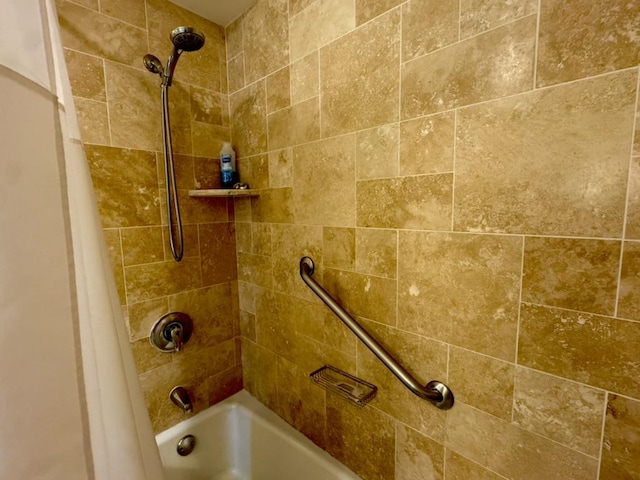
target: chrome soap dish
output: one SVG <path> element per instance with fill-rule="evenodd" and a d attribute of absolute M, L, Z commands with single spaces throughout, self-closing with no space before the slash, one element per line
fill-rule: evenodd
<path fill-rule="evenodd" d="M 328 391 L 336 394 L 360 407 L 364 407 L 368 403 L 375 397 L 377 390 L 376 386 L 329 365 L 326 365 L 310 374 L 312 381 L 323 387 Z"/>

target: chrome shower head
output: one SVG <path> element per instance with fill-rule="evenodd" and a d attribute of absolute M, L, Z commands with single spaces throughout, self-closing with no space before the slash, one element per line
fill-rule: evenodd
<path fill-rule="evenodd" d="M 155 56 L 150 54 L 146 54 L 143 59 L 143 62 L 146 69 L 152 73 L 158 74 L 162 76 L 164 69 L 159 59 Z"/>
<path fill-rule="evenodd" d="M 192 27 L 184 26 L 175 28 L 171 33 L 171 40 L 176 50 L 180 50 L 188 52 L 196 51 L 203 47 L 205 40 L 205 35 Z"/>

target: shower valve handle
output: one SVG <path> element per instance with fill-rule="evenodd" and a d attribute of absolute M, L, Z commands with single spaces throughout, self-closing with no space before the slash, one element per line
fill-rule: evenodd
<path fill-rule="evenodd" d="M 171 312 L 160 318 L 154 325 L 151 330 L 149 338 L 151 344 L 160 351 L 167 353 L 180 352 L 191 336 L 193 329 L 192 320 L 187 314 L 180 312 Z"/>
<path fill-rule="evenodd" d="M 179 352 L 181 350 L 183 343 L 183 328 L 181 324 L 175 322 L 165 327 L 164 336 L 174 344 L 175 352 Z"/>

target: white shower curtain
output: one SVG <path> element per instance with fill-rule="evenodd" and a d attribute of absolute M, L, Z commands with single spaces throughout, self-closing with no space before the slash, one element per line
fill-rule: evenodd
<path fill-rule="evenodd" d="M 0 478 L 22 480 L 42 479 L 155 480 L 163 478 L 160 460 L 138 381 L 102 233 L 88 169 L 80 140 L 58 31 L 53 0 L 0 0 Z"/>

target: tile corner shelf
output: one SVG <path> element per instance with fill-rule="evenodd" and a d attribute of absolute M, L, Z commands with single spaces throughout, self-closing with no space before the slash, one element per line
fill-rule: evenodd
<path fill-rule="evenodd" d="M 259 196 L 258 190 L 254 189 L 201 189 L 197 190 L 189 190 L 189 196 L 192 197 L 252 197 Z"/>

